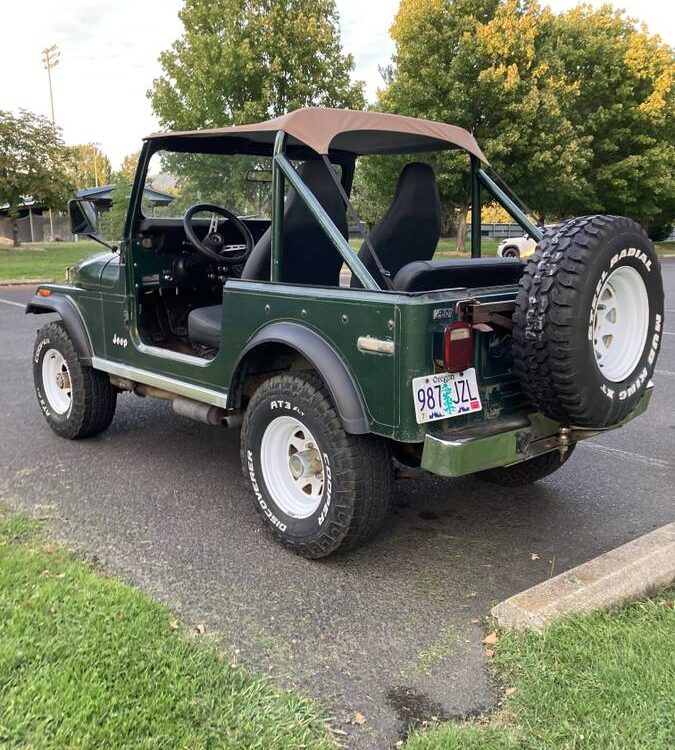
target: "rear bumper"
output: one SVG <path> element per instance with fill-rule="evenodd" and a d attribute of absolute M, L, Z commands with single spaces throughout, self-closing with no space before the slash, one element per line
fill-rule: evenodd
<path fill-rule="evenodd" d="M 640 415 L 648 408 L 653 387 L 650 383 L 644 395 L 630 415 L 620 423 L 608 428 L 597 428 L 563 427 L 557 422 L 539 413 L 535 413 L 509 420 L 497 420 L 492 424 L 486 424 L 457 433 L 450 438 L 443 438 L 433 435 L 426 435 L 421 462 L 421 468 L 440 476 L 455 477 L 474 473 L 488 469 L 502 467 L 521 462 L 542 454 L 557 450 L 564 453 L 571 444 L 617 428 Z"/>

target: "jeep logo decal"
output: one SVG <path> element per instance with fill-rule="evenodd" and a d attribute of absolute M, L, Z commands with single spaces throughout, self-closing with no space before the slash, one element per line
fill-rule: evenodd
<path fill-rule="evenodd" d="M 128 344 L 128 342 L 127 338 L 123 338 L 119 336 L 115 333 L 112 338 L 113 344 L 126 348 Z"/>

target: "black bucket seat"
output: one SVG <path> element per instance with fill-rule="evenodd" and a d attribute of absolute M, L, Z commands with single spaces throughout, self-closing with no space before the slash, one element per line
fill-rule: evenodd
<path fill-rule="evenodd" d="M 434 255 L 441 233 L 441 214 L 439 192 L 433 168 L 427 164 L 419 162 L 411 162 L 402 169 L 391 205 L 380 221 L 375 225 L 369 234 L 369 239 L 385 270 L 389 272 L 392 280 L 401 268 L 411 262 L 430 260 Z M 359 251 L 359 257 L 382 288 L 386 287 L 368 247 L 364 242 Z M 351 284 L 354 288 L 362 286 L 354 275 Z"/>

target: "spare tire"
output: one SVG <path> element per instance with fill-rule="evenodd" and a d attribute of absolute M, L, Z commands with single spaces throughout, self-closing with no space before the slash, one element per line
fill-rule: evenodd
<path fill-rule="evenodd" d="M 536 408 L 565 425 L 605 427 L 617 424 L 629 414 L 643 395 L 653 373 L 662 336 L 664 298 L 660 266 L 652 243 L 638 224 L 624 217 L 595 215 L 573 219 L 546 232 L 527 264 L 520 282 L 513 319 L 513 344 L 514 366 L 525 394 Z"/>

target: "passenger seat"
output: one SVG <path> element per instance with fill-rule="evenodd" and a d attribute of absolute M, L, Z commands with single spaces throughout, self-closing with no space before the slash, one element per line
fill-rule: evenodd
<path fill-rule="evenodd" d="M 426 163 L 412 162 L 405 166 L 401 172 L 393 200 L 387 212 L 369 233 L 369 239 L 385 270 L 390 271 L 392 280 L 402 267 L 414 261 L 430 260 L 434 255 L 441 232 L 441 216 L 439 192 L 433 168 Z M 382 288 L 386 287 L 368 247 L 363 242 L 358 256 Z M 352 276 L 351 287 L 362 287 L 356 277 Z"/>

